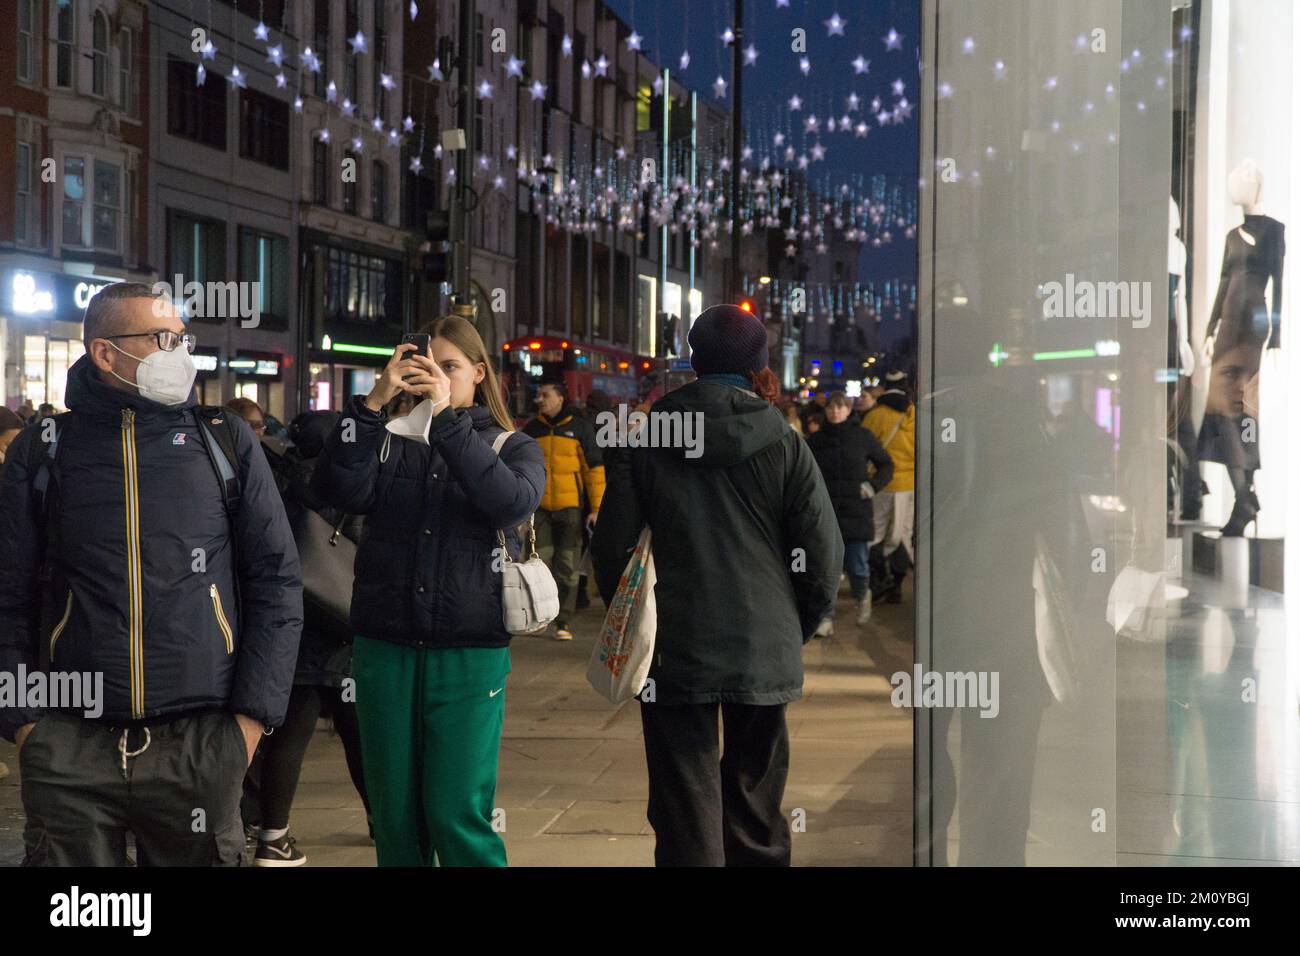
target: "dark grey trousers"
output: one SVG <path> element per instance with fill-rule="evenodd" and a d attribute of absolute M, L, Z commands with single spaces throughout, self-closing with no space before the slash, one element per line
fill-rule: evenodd
<path fill-rule="evenodd" d="M 640 703 L 649 778 L 648 819 L 656 834 L 655 866 L 789 866 L 791 855 L 791 833 L 781 807 L 789 767 L 789 746 L 784 705 L 708 704 L 671 705 Z M 718 713 L 723 721 L 723 749 L 719 756 Z"/>
<path fill-rule="evenodd" d="M 49 713 L 36 723 L 20 750 L 21 792 L 26 818 L 26 866 L 125 866 L 127 832 L 134 834 L 139 866 L 237 866 L 243 863 L 244 838 L 238 806 L 248 757 L 243 735 L 232 713 L 213 713 L 184 718 L 150 727 L 147 748 L 145 730 L 134 727 L 126 739 L 126 753 L 143 752 L 127 757 L 125 777 L 122 768 L 122 729 L 60 713 Z"/>

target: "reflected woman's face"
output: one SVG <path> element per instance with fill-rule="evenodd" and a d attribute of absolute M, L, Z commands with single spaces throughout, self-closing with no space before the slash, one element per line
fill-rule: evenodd
<path fill-rule="evenodd" d="M 1252 412 L 1247 403 L 1247 386 L 1259 370 L 1259 350 L 1249 345 L 1244 344 L 1231 349 L 1215 358 L 1212 364 L 1207 399 L 1207 411 L 1229 417 L 1238 417 Z"/>

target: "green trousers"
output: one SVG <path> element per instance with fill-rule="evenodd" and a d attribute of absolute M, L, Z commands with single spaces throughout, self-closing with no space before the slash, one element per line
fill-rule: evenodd
<path fill-rule="evenodd" d="M 463 648 L 421 649 L 358 636 L 354 641 L 353 662 L 364 774 L 371 807 L 379 866 L 506 866 L 505 845 L 493 825 L 494 801 L 504 709 L 504 687 L 510 667 L 509 648 Z"/>

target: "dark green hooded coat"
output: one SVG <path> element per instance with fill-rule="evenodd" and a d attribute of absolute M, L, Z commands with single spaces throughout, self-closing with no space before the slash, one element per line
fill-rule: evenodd
<path fill-rule="evenodd" d="M 800 697 L 803 679 L 801 649 L 835 599 L 843 560 L 843 545 L 832 504 L 811 451 L 778 410 L 752 392 L 715 381 L 696 381 L 665 395 L 650 412 L 703 413 L 703 445 L 694 451 L 681 448 L 607 449 L 607 490 L 591 549 L 602 596 L 609 602 L 642 526 L 650 524 L 656 573 L 657 633 L 651 675 L 658 704 L 716 703 L 781 704 Z"/>

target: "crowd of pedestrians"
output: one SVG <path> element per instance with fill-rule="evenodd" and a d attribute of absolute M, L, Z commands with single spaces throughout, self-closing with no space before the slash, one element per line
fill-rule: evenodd
<path fill-rule="evenodd" d="M 788 865 L 792 842 L 781 807 L 791 753 L 784 709 L 803 692 L 802 645 L 832 632 L 835 599 L 845 575 L 862 625 L 876 599 L 896 600 L 910 563 L 916 413 L 901 372 L 856 402 L 840 392 L 802 409 L 782 405 L 762 323 L 734 305 L 710 307 L 689 330 L 695 381 L 666 393 L 659 387 L 638 406 L 648 413 L 698 416 L 704 427 L 698 455 L 673 447 L 600 447 L 597 416 L 612 405 L 599 391 L 573 402 L 562 379 L 541 384 L 535 417 L 516 430 L 483 339 L 467 319 L 443 316 L 424 327 L 430 346 L 398 345 L 368 394 L 352 396 L 341 412 L 307 411 L 290 422 L 287 440 L 269 441 L 267 413 L 248 398 L 211 408 L 194 401 L 193 337 L 168 303 L 142 284 L 116 283 L 92 298 L 84 320 L 85 355 L 69 371 L 68 411 L 0 408 L 0 671 L 66 671 L 102 675 L 102 711 L 93 715 L 57 701 L 0 707 L 0 734 L 18 744 L 28 865 L 172 865 L 298 866 L 307 861 L 289 828 L 301 767 L 320 718 L 329 717 L 366 814 L 379 865 L 505 865 L 505 847 L 493 817 L 512 637 L 503 620 L 501 561 L 521 559 L 530 528 L 556 582 L 561 608 L 549 635 L 570 641 L 576 609 L 594 601 L 587 578 L 609 603 L 637 538 L 649 527 L 658 571 L 656 648 L 640 707 L 649 782 L 648 812 L 660 865 Z"/>

